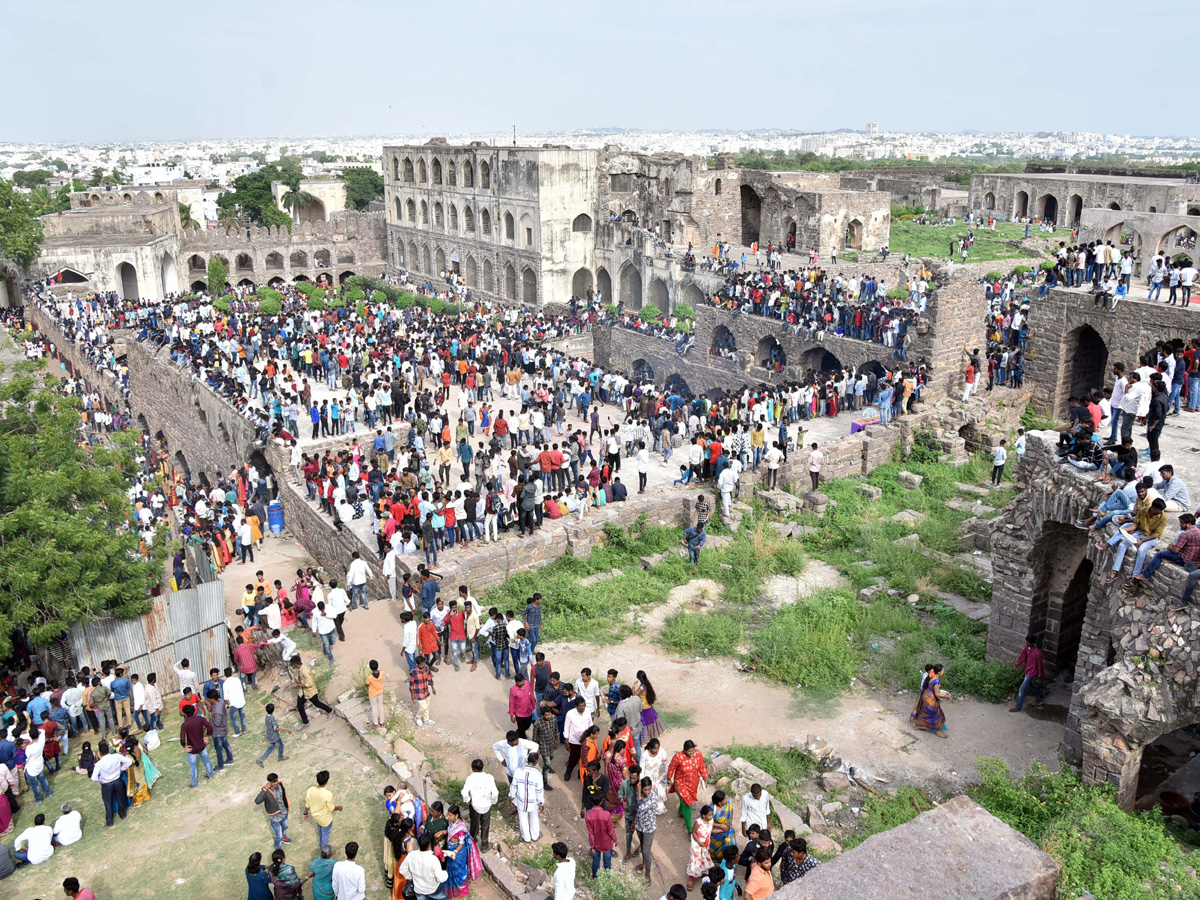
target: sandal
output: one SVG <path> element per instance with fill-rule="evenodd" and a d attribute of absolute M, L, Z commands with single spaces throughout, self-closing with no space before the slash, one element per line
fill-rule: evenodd
<path fill-rule="evenodd" d="M 1113 583 L 1120 577 L 1118 572 L 1113 571 L 1108 574 L 1104 583 L 1108 585 Z"/>

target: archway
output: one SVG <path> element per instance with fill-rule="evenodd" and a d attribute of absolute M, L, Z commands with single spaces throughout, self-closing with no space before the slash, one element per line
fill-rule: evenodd
<path fill-rule="evenodd" d="M 984 195 L 983 204 L 985 209 L 991 211 L 995 209 L 995 194 L 990 191 Z"/>
<path fill-rule="evenodd" d="M 331 252 L 327 249 L 322 249 L 314 252 L 314 265 L 318 267 L 327 268 L 331 266 L 332 260 Z"/>
<path fill-rule="evenodd" d="M 190 285 L 190 290 L 194 292 L 201 292 L 207 289 L 206 281 L 202 280 L 195 280 Z"/>
<path fill-rule="evenodd" d="M 613 295 L 611 278 L 605 267 L 600 267 L 597 271 L 597 288 L 602 302 L 608 304 L 612 304 L 616 301 Z"/>
<path fill-rule="evenodd" d="M 741 243 L 747 246 L 759 241 L 761 222 L 761 199 L 755 190 L 747 184 L 741 184 L 740 191 L 742 237 Z"/>
<path fill-rule="evenodd" d="M 338 277 L 339 284 L 343 284 L 351 277 L 355 277 L 355 272 L 347 270 L 340 273 Z"/>
<path fill-rule="evenodd" d="M 650 284 L 649 300 L 665 315 L 670 314 L 670 301 L 668 288 L 663 280 L 659 278 L 653 278 Z"/>
<path fill-rule="evenodd" d="M 306 252 L 297 250 L 290 254 L 290 264 L 293 269 L 307 268 L 308 264 L 308 257 Z"/>
<path fill-rule="evenodd" d="M 284 265 L 284 259 L 282 254 L 278 252 L 271 252 L 266 256 L 265 265 L 268 270 L 278 271 L 283 269 Z"/>
<path fill-rule="evenodd" d="M 759 366 L 774 370 L 787 365 L 786 354 L 782 346 L 774 336 L 766 336 L 761 339 L 756 347 L 755 361 Z"/>
<path fill-rule="evenodd" d="M 136 425 L 139 432 L 145 435 L 149 436 L 149 424 L 144 414 L 139 414 L 136 418 Z"/>
<path fill-rule="evenodd" d="M 1197 246 L 1197 233 L 1190 226 L 1180 226 L 1164 235 L 1159 243 L 1158 250 L 1173 256 L 1180 253 L 1189 254 L 1195 251 Z"/>
<path fill-rule="evenodd" d="M 537 278 L 535 273 L 532 268 L 527 267 L 522 270 L 522 295 L 521 299 L 523 304 L 530 306 L 536 305 L 538 301 L 537 290 Z"/>
<path fill-rule="evenodd" d="M 235 258 L 235 263 L 234 270 L 239 273 L 252 271 L 254 267 L 252 257 L 246 253 L 238 253 Z"/>
<path fill-rule="evenodd" d="M 177 451 L 174 455 L 174 465 L 179 474 L 186 480 L 190 479 L 191 474 L 190 467 L 185 456 L 182 451 Z"/>
<path fill-rule="evenodd" d="M 642 358 L 634 360 L 632 370 L 632 376 L 635 381 L 646 382 L 654 382 L 654 372 L 652 367 L 646 359 Z"/>
<path fill-rule="evenodd" d="M 1110 203 L 1108 207 L 1110 210 L 1117 211 L 1121 210 L 1121 205 L 1116 201 Z"/>
<path fill-rule="evenodd" d="M 485 292 L 494 293 L 494 270 L 491 260 L 485 258 L 483 262 L 483 277 L 482 288 Z"/>
<path fill-rule="evenodd" d="M 296 213 L 297 221 L 301 223 L 308 222 L 325 222 L 327 218 L 325 205 L 321 200 L 314 197 L 312 202 L 309 206 L 301 208 L 297 208 Z"/>
<path fill-rule="evenodd" d="M 1141 235 L 1128 223 L 1122 222 L 1113 226 L 1106 231 L 1104 237 L 1105 241 L 1111 241 L 1114 246 L 1125 252 L 1132 252 L 1136 256 L 1141 250 Z"/>
<path fill-rule="evenodd" d="M 1060 672 L 1064 678 L 1073 679 L 1094 563 L 1086 557 L 1088 545 L 1087 534 L 1061 522 L 1048 522 L 1043 528 L 1030 562 L 1034 578 L 1030 619 L 1030 632 L 1041 641 L 1048 679 Z"/>
<path fill-rule="evenodd" d="M 718 325 L 713 332 L 710 348 L 710 354 L 726 357 L 732 357 L 736 352 L 737 348 L 736 337 L 730 329 L 723 325 Z"/>
<path fill-rule="evenodd" d="M 840 372 L 844 367 L 838 358 L 830 352 L 822 348 L 815 348 L 806 352 L 801 364 L 802 368 L 810 369 L 817 373 Z"/>
<path fill-rule="evenodd" d="M 179 289 L 179 280 L 177 268 L 173 257 L 168 254 L 164 254 L 161 262 L 160 273 L 164 293 L 168 294 L 177 292 Z"/>
<path fill-rule="evenodd" d="M 585 267 L 578 268 L 572 278 L 572 296 L 578 299 L 583 300 L 587 298 L 587 293 L 593 284 L 592 274 L 590 270 Z"/>
<path fill-rule="evenodd" d="M 268 286 L 277 290 L 285 284 L 284 279 L 280 276 L 276 276 L 269 279 Z"/>
<path fill-rule="evenodd" d="M 1068 202 L 1068 224 L 1075 227 L 1080 222 L 1083 205 L 1083 200 L 1080 195 L 1076 194 L 1071 196 Z"/>
<path fill-rule="evenodd" d="M 135 267 L 127 262 L 122 262 L 116 268 L 116 279 L 120 286 L 122 298 L 129 300 L 138 300 L 140 297 L 138 277 Z"/>
<path fill-rule="evenodd" d="M 1089 325 L 1082 325 L 1068 334 L 1065 343 L 1065 353 L 1067 381 L 1070 387 L 1070 396 L 1090 397 L 1093 390 L 1100 390 L 1103 386 L 1107 370 L 1108 350 L 1102 337 Z"/>
<path fill-rule="evenodd" d="M 693 395 L 690 387 L 684 378 L 679 373 L 672 373 L 666 380 L 664 384 L 664 390 L 670 393 L 676 393 L 682 396 L 688 396 Z"/>
<path fill-rule="evenodd" d="M 327 272 L 322 272 L 317 275 L 315 283 L 323 287 L 330 287 L 333 283 L 333 278 L 331 274 Z"/>
<path fill-rule="evenodd" d="M 861 220 L 857 219 L 853 219 L 848 224 L 846 228 L 845 239 L 845 245 L 847 249 L 859 250 L 862 249 L 863 233 L 863 224 Z"/>
<path fill-rule="evenodd" d="M 507 300 L 517 300 L 517 277 L 515 267 L 511 264 L 505 265 L 505 290 L 504 295 Z"/>
<path fill-rule="evenodd" d="M 1017 219 L 1023 219 L 1028 217 L 1029 207 L 1029 196 L 1027 192 L 1022 190 L 1017 192 L 1014 199 L 1013 216 Z"/>
<path fill-rule="evenodd" d="M 206 272 L 207 266 L 206 262 L 203 257 L 197 254 L 193 254 L 188 259 L 188 269 L 189 273 L 201 273 Z"/>
<path fill-rule="evenodd" d="M 434 258 L 435 262 L 435 267 L 434 272 L 440 276 L 446 269 L 446 259 L 444 251 L 440 247 L 436 249 Z"/>
<path fill-rule="evenodd" d="M 887 376 L 887 371 L 883 365 L 877 361 L 871 360 L 859 367 L 859 373 L 874 374 L 878 378 L 883 378 Z"/>
<path fill-rule="evenodd" d="M 797 225 L 795 220 L 790 216 L 785 218 L 784 222 L 785 228 L 784 242 L 786 247 L 790 249 L 794 247 L 797 233 Z"/>
<path fill-rule="evenodd" d="M 1058 200 L 1053 194 L 1043 194 L 1038 198 L 1036 210 L 1038 220 L 1053 224 L 1057 224 L 1058 218 Z"/>
<path fill-rule="evenodd" d="M 635 266 L 628 264 L 620 271 L 620 299 L 625 308 L 635 310 L 640 309 L 643 303 L 641 275 Z"/>
<path fill-rule="evenodd" d="M 477 262 L 474 256 L 467 256 L 464 268 L 464 278 L 468 287 L 473 289 L 478 288 L 478 269 Z"/>
<path fill-rule="evenodd" d="M 419 270 L 420 262 L 420 256 L 415 242 L 410 242 L 407 246 L 406 257 L 405 261 L 407 266 L 415 271 Z"/>
<path fill-rule="evenodd" d="M 698 310 L 705 304 L 706 298 L 703 290 L 694 282 L 689 282 L 683 289 L 682 300 L 692 306 L 693 310 Z"/>
<path fill-rule="evenodd" d="M 248 278 L 244 278 L 239 280 L 236 287 L 243 288 L 247 288 L 253 290 L 256 286 L 254 282 Z"/>

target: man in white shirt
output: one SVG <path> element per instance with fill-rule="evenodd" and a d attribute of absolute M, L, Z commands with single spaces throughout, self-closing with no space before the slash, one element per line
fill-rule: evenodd
<path fill-rule="evenodd" d="M 523 842 L 536 842 L 540 837 L 540 811 L 544 805 L 544 787 L 542 774 L 538 768 L 539 755 L 536 749 L 529 753 L 525 763 L 511 779 L 510 798 L 517 811 L 520 831 Z"/>
<path fill-rule="evenodd" d="M 569 756 L 565 772 L 574 773 L 579 763 L 582 742 L 587 731 L 592 724 L 592 716 L 588 713 L 586 700 L 581 697 L 576 697 L 574 704 L 574 708 L 568 711 L 564 719 L 564 736 L 569 748 Z"/>
<path fill-rule="evenodd" d="M 717 480 L 717 485 L 721 498 L 723 512 L 726 519 L 730 518 L 734 491 L 737 484 L 737 475 L 732 465 L 725 468 Z"/>
<path fill-rule="evenodd" d="M 585 701 L 588 715 L 595 717 L 598 707 L 598 700 L 601 690 L 600 684 L 593 678 L 590 668 L 584 667 L 581 671 L 581 676 L 575 683 L 576 695 Z"/>
<path fill-rule="evenodd" d="M 53 833 L 55 841 L 62 846 L 74 844 L 82 838 L 82 820 L 81 813 L 72 809 L 71 803 L 62 803 L 61 810 L 62 814 L 56 821 L 53 827 Z"/>
<path fill-rule="evenodd" d="M 354 862 L 359 848 L 357 842 L 350 842 L 345 846 L 346 860 L 335 863 L 331 875 L 331 882 L 336 900 L 364 900 L 366 888 L 365 879 L 365 872 L 362 866 Z"/>
<path fill-rule="evenodd" d="M 352 561 L 347 570 L 346 581 L 350 594 L 350 601 L 349 608 L 354 609 L 360 602 L 363 609 L 367 609 L 366 587 L 367 581 L 373 577 L 366 561 L 361 558 L 358 551 L 353 551 L 352 556 Z"/>
<path fill-rule="evenodd" d="M 14 841 L 14 857 L 18 862 L 29 863 L 35 865 L 50 859 L 53 854 L 53 829 L 45 823 L 45 815 L 40 813 L 35 816 L 34 825 L 22 832 Z"/>
<path fill-rule="evenodd" d="M 54 796 L 45 773 L 45 762 L 43 753 L 46 740 L 46 733 L 40 729 L 35 729 L 38 736 L 36 740 L 30 740 L 27 734 L 24 749 L 26 756 L 24 772 L 28 784 L 34 794 L 35 801 L 40 803 L 44 797 Z"/>
<path fill-rule="evenodd" d="M 396 563 L 397 550 L 394 543 L 392 543 L 382 562 L 381 566 L 383 574 L 387 580 L 390 600 L 395 600 L 397 595 L 397 586 Z M 395 540 L 395 534 L 392 539 Z"/>
<path fill-rule="evenodd" d="M 1122 440 L 1132 440 L 1132 432 L 1134 424 L 1137 418 L 1146 415 L 1149 409 L 1150 397 L 1149 389 L 1136 371 L 1128 376 L 1129 382 L 1120 406 L 1121 412 L 1121 434 Z"/>
<path fill-rule="evenodd" d="M 486 852 L 489 845 L 490 819 L 492 807 L 498 800 L 498 790 L 494 777 L 489 773 L 485 772 L 483 760 L 477 758 L 471 762 L 472 772 L 465 781 L 461 792 L 462 802 L 469 803 L 470 813 L 470 822 L 469 829 L 481 852 Z"/>
<path fill-rule="evenodd" d="M 576 892 L 575 886 L 576 864 L 575 860 L 569 856 L 569 847 L 562 841 L 553 843 L 551 848 L 556 865 L 553 877 L 554 900 L 573 900 Z"/>
<path fill-rule="evenodd" d="M 225 676 L 221 684 L 221 690 L 228 709 L 228 720 L 233 729 L 235 738 L 244 735 L 247 730 L 245 716 L 246 699 L 244 685 L 240 672 L 235 669 L 227 667 L 224 672 Z M 285 660 L 290 660 L 290 656 L 284 656 Z"/>
<path fill-rule="evenodd" d="M 520 738 L 514 729 L 507 732 L 506 739 L 495 743 L 493 747 L 497 760 L 504 764 L 507 774 L 509 783 L 512 784 L 515 774 L 524 765 L 529 753 L 538 751 L 538 745 L 532 741 Z"/>
<path fill-rule="evenodd" d="M 767 828 L 770 823 L 770 804 L 771 796 L 758 782 L 751 785 L 750 792 L 741 797 L 740 822 L 742 837 L 748 837 L 747 828 L 751 825 L 757 824 L 760 828 Z"/>
<path fill-rule="evenodd" d="M 408 853 L 400 867 L 400 874 L 412 884 L 418 900 L 426 900 L 445 897 L 445 891 L 442 886 L 449 874 L 442 868 L 442 863 L 432 851 L 432 835 L 422 834 L 418 840 L 418 849 Z M 339 893 L 336 900 L 344 900 Z M 335 890 L 337 868 L 335 865 Z"/>
<path fill-rule="evenodd" d="M 1108 443 L 1115 443 L 1117 438 L 1121 415 L 1121 409 L 1128 381 L 1124 375 L 1124 364 L 1116 363 L 1113 368 L 1115 379 L 1110 402 L 1111 408 L 1111 428 Z"/>
<path fill-rule="evenodd" d="M 326 597 L 326 614 L 334 620 L 338 639 L 344 643 L 346 639 L 343 630 L 343 625 L 346 614 L 350 607 L 350 602 L 347 593 L 338 584 L 337 580 L 330 580 L 330 590 Z"/>

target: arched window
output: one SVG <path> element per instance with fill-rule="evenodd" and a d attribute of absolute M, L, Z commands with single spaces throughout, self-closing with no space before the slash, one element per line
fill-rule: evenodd
<path fill-rule="evenodd" d="M 402 209 L 403 205 L 400 197 L 396 197 L 394 200 L 395 218 L 398 223 L 402 223 L 403 221 Z"/>
<path fill-rule="evenodd" d="M 527 214 L 521 216 L 520 225 L 520 241 L 523 246 L 532 247 L 534 243 L 534 230 L 532 218 Z"/>
<path fill-rule="evenodd" d="M 422 200 L 420 207 L 421 211 L 421 225 L 429 225 L 429 210 L 427 201 Z"/>
<path fill-rule="evenodd" d="M 454 162 L 450 161 L 447 165 L 447 184 L 450 186 L 457 186 L 457 182 L 456 167 Z"/>
<path fill-rule="evenodd" d="M 589 215 L 581 213 L 573 219 L 572 227 L 572 231 L 578 233 L 584 233 L 592 231 L 592 221 Z"/>
<path fill-rule="evenodd" d="M 442 166 L 440 160 L 435 158 L 432 164 L 432 183 L 436 185 L 442 185 Z"/>
<path fill-rule="evenodd" d="M 443 209 L 442 203 L 436 202 L 434 208 L 434 226 L 440 228 L 444 226 Z"/>
<path fill-rule="evenodd" d="M 492 229 L 490 213 L 487 208 L 483 208 L 480 212 L 481 233 L 490 238 L 492 235 Z"/>
<path fill-rule="evenodd" d="M 473 211 L 469 205 L 464 206 L 463 213 L 464 230 L 470 233 L 475 231 L 475 224 Z"/>
<path fill-rule="evenodd" d="M 457 208 L 452 203 L 449 207 L 449 227 L 451 231 L 458 231 L 459 227 Z"/>
<path fill-rule="evenodd" d="M 405 158 L 404 163 L 404 181 L 410 183 L 415 181 L 413 164 L 411 158 Z"/>
<path fill-rule="evenodd" d="M 511 213 L 505 213 L 504 220 L 505 238 L 510 241 L 515 240 L 515 220 Z"/>
<path fill-rule="evenodd" d="M 418 176 L 418 181 L 421 183 L 428 183 L 428 178 L 427 167 L 424 159 L 419 159 L 417 172 Z"/>
<path fill-rule="evenodd" d="M 529 305 L 537 304 L 537 284 L 536 275 L 531 268 L 526 267 L 522 273 L 522 303 Z"/>
<path fill-rule="evenodd" d="M 483 265 L 483 290 L 489 293 L 494 293 L 494 280 L 493 267 L 491 261 L 485 258 Z"/>
<path fill-rule="evenodd" d="M 469 160 L 464 162 L 462 174 L 463 178 L 462 182 L 464 187 L 470 188 L 474 186 L 474 172 L 472 162 Z"/>
<path fill-rule="evenodd" d="M 398 157 L 393 157 L 393 180 L 398 181 L 400 180 L 400 163 Z"/>
<path fill-rule="evenodd" d="M 722 181 L 719 177 L 715 180 L 714 191 L 714 195 L 722 195 Z"/>
<path fill-rule="evenodd" d="M 515 268 L 511 264 L 507 264 L 505 271 L 505 298 L 512 300 L 516 300 L 517 284 L 517 277 Z"/>
<path fill-rule="evenodd" d="M 487 161 L 481 161 L 479 169 L 479 176 L 480 188 L 486 190 L 490 190 L 490 167 Z"/>
<path fill-rule="evenodd" d="M 406 201 L 406 219 L 409 224 L 416 224 L 416 206 L 414 201 L 411 198 Z"/>

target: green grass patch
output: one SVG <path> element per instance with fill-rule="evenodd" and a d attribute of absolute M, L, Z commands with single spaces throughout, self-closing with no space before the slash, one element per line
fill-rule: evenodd
<path fill-rule="evenodd" d="M 690 710 L 664 709 L 660 704 L 656 709 L 659 719 L 665 730 L 669 731 L 694 727 L 695 721 L 693 714 Z"/>
<path fill-rule="evenodd" d="M 967 262 L 973 262 L 1027 258 L 1029 253 L 1008 243 L 1023 240 L 1025 225 L 998 222 L 994 232 L 985 226 L 968 226 L 962 223 L 952 226 L 919 225 L 915 222 L 893 218 L 890 225 L 889 248 L 893 255 L 911 254 L 915 257 L 934 257 L 943 259 L 950 256 L 951 242 L 954 241 L 954 260 L 960 260 L 957 248 L 958 241 L 965 237 L 969 227 L 973 231 L 975 239 L 969 251 Z M 1051 239 L 1064 240 L 1062 231 L 1053 235 L 1040 233 L 1032 225 L 1029 237 L 1040 240 L 1047 251 L 1051 245 Z M 1007 275 L 1011 267 L 996 266 Z"/>
<path fill-rule="evenodd" d="M 1036 763 L 1021 779 L 1014 779 L 1003 761 L 992 758 L 979 761 L 980 785 L 971 791 L 972 797 L 989 811 L 1031 839 L 1056 860 L 1062 869 L 1058 885 L 1059 896 L 1076 897 L 1087 891 L 1098 900 L 1157 900 L 1168 897 L 1195 900 L 1200 897 L 1200 880 L 1160 815 L 1152 813 L 1128 813 L 1118 807 L 1111 787 L 1085 785 L 1068 769 L 1055 773 Z"/>
<path fill-rule="evenodd" d="M 814 777 L 820 769 L 810 754 L 801 750 L 759 745 L 743 745 L 734 741 L 725 752 L 734 757 L 740 757 L 775 778 L 778 783 L 772 792 L 783 802 L 794 810 L 807 802 L 798 792 L 802 783 Z"/>
<path fill-rule="evenodd" d="M 723 656 L 732 655 L 743 638 L 745 616 L 738 610 L 722 610 L 704 613 L 681 610 L 668 617 L 661 632 L 660 641 L 665 647 L 680 654 L 698 656 Z"/>
<path fill-rule="evenodd" d="M 851 831 L 843 835 L 839 840 L 844 850 L 851 849 L 876 834 L 904 824 L 932 807 L 933 803 L 918 789 L 911 787 L 902 787 L 894 793 L 880 796 L 868 796 L 862 803 L 860 816 Z"/>

